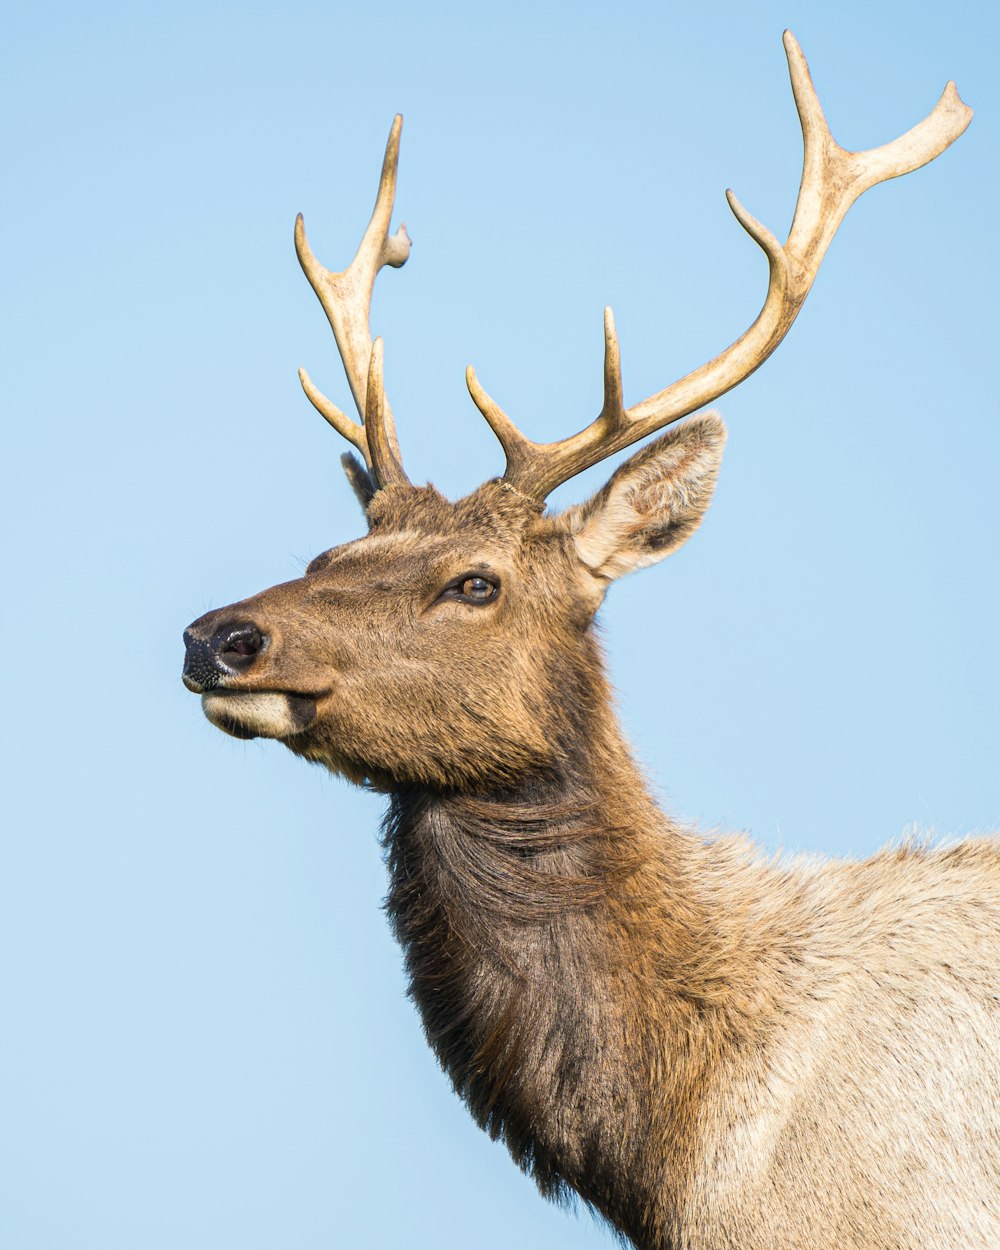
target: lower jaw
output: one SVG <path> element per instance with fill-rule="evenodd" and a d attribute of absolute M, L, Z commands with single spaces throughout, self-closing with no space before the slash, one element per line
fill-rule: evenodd
<path fill-rule="evenodd" d="M 317 715 L 317 699 L 311 696 L 272 691 L 255 692 L 214 690 L 202 695 L 202 706 L 205 715 L 210 722 L 225 733 L 241 739 L 263 738 L 286 739 L 302 732 L 312 724 Z"/>

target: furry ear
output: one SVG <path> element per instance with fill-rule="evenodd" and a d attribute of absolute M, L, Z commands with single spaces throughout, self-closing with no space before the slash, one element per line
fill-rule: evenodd
<path fill-rule="evenodd" d="M 341 462 L 349 483 L 363 510 L 367 513 L 367 508 L 375 494 L 377 489 L 365 465 L 351 453 L 347 452 L 341 456 Z"/>
<path fill-rule="evenodd" d="M 725 425 L 717 414 L 710 411 L 668 431 L 622 464 L 599 492 L 586 502 L 571 508 L 558 519 L 574 539 L 580 558 L 595 576 L 607 581 L 660 560 L 681 546 L 699 525 L 711 499 L 726 439 Z"/>

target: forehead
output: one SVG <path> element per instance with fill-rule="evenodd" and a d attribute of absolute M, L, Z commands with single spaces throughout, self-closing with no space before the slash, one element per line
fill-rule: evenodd
<path fill-rule="evenodd" d="M 495 540 L 490 542 L 474 533 L 444 535 L 411 530 L 401 530 L 383 534 L 370 534 L 316 556 L 307 571 L 328 573 L 347 577 L 356 572 L 378 570 L 398 572 L 409 570 L 422 570 L 450 563 L 487 568 L 495 561 L 506 561 L 508 546 Z"/>
<path fill-rule="evenodd" d="M 391 487 L 380 490 L 368 507 L 370 534 L 318 556 L 315 570 L 379 565 L 385 567 L 402 563 L 425 566 L 448 560 L 462 560 L 487 565 L 491 559 L 509 558 L 522 547 L 526 538 L 542 535 L 549 528 L 541 522 L 541 506 L 496 482 L 488 482 L 474 493 L 456 502 L 449 502 L 433 488 Z"/>
<path fill-rule="evenodd" d="M 392 485 L 377 492 L 367 508 L 369 522 L 373 532 L 387 533 L 392 531 L 415 530 L 426 533 L 456 534 L 469 529 L 500 535 L 523 531 L 526 525 L 541 516 L 544 507 L 499 480 L 490 480 L 470 494 L 454 502 L 449 501 L 432 486 L 421 487 Z"/>

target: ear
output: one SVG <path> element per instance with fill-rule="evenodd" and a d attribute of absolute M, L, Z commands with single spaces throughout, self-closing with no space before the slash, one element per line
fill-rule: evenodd
<path fill-rule="evenodd" d="M 363 510 L 367 513 L 367 508 L 376 492 L 376 487 L 365 465 L 350 452 L 341 455 L 341 462 L 349 483 Z"/>
<path fill-rule="evenodd" d="M 621 465 L 608 482 L 592 499 L 567 511 L 558 519 L 571 535 L 582 560 L 595 576 L 609 581 L 631 571 L 659 561 L 681 546 L 699 525 L 712 496 L 726 439 L 726 428 L 717 413 L 708 412 L 670 430 Z"/>

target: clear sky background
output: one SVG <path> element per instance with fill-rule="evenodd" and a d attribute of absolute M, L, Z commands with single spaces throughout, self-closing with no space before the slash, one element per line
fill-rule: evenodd
<path fill-rule="evenodd" d="M 998 8 L 986 3 L 521 4 L 40 3 L 9 8 L 2 41 L 3 237 L 5 707 L 0 939 L 0 1244 L 8 1250 L 557 1250 L 613 1244 L 593 1220 L 548 1206 L 468 1118 L 426 1049 L 379 906 L 385 882 L 375 838 L 382 802 L 304 765 L 275 744 L 238 743 L 212 730 L 179 680 L 182 628 L 196 615 L 299 573 L 311 555 L 362 532 L 361 516 L 337 466 L 342 447 L 298 390 L 299 364 L 341 405 L 349 398 L 324 317 L 292 254 L 293 214 L 304 211 L 316 252 L 333 269 L 348 262 L 369 214 L 391 115 L 405 113 L 397 214 L 415 239 L 408 266 L 381 274 L 374 315 L 410 475 L 459 496 L 502 467 L 497 446 L 463 391 L 466 363 L 534 438 L 555 438 L 587 423 L 600 406 L 602 305 L 615 307 L 630 403 L 718 352 L 755 317 L 766 283 L 765 261 L 727 211 L 724 187 L 784 238 L 799 181 L 800 142 L 779 36 L 787 24 L 801 39 L 835 135 L 849 148 L 885 143 L 927 114 L 949 76 L 978 113 L 966 136 L 929 168 L 866 194 L 841 228 L 804 312 L 774 359 L 720 405 L 732 432 L 715 503 L 700 534 L 675 558 L 614 588 L 602 618 L 626 729 L 666 807 L 694 824 L 746 828 L 767 847 L 863 856 L 914 825 L 946 835 L 1000 827 L 997 643 L 1000 428 L 995 394 Z M 560 492 L 565 503 L 599 485 L 600 471 Z"/>

